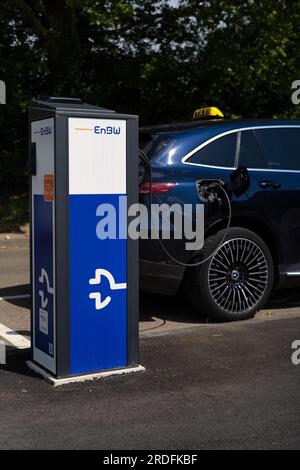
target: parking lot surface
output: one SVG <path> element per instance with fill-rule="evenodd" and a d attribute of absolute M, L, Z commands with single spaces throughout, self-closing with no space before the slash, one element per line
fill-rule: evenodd
<path fill-rule="evenodd" d="M 0 366 L 0 420 L 1 424 L 0 449 L 222 449 L 241 448 L 278 449 L 283 448 L 296 449 L 300 447 L 300 367 L 291 362 L 293 340 L 300 339 L 300 289 L 275 293 L 265 309 L 252 320 L 237 323 L 217 324 L 207 322 L 206 317 L 198 318 L 179 296 L 175 299 L 147 294 L 141 295 L 140 342 L 140 362 L 147 371 L 55 388 L 29 370 L 24 361 L 29 358 L 29 350 L 19 344 L 20 337 L 30 344 L 28 235 L 9 235 L 0 234 L 0 324 L 9 333 L 1 339 L 7 344 L 7 364 Z"/>

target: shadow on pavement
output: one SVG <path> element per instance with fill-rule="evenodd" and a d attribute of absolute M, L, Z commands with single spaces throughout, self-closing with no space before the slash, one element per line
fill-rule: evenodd
<path fill-rule="evenodd" d="M 145 321 L 154 322 L 153 317 L 159 318 L 165 323 L 168 321 L 186 323 L 206 323 L 207 319 L 198 315 L 189 305 L 182 294 L 179 293 L 175 296 L 167 296 L 142 292 L 140 294 L 140 321 Z"/>
<path fill-rule="evenodd" d="M 175 296 L 166 296 L 142 292 L 140 294 L 140 321 L 144 321 L 155 322 L 151 317 L 156 317 L 163 320 L 164 322 L 169 321 L 188 323 L 207 323 L 208 321 L 205 315 L 201 316 L 194 312 L 185 298 L 184 295 L 179 293 Z M 274 291 L 264 308 L 265 309 L 284 309 L 300 307 L 300 288 L 291 288 L 287 289 Z"/>
<path fill-rule="evenodd" d="M 24 308 L 30 308 L 30 304 L 31 300 L 30 297 L 22 298 L 15 298 L 13 297 L 22 296 L 27 296 L 31 294 L 30 289 L 30 284 L 21 284 L 23 285 L 19 285 L 2 288 L 0 290 L 0 297 L 4 298 L 3 302 L 4 301 L 11 304 Z"/>
<path fill-rule="evenodd" d="M 26 361 L 30 360 L 30 349 L 17 349 L 8 345 L 6 348 L 6 364 L 0 364 L 0 372 L 12 372 L 12 373 L 29 377 L 33 377 L 38 379 L 42 379 L 42 377 L 36 374 L 26 365 Z"/>

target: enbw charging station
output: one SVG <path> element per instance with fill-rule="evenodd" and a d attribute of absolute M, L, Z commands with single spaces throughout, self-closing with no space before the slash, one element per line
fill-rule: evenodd
<path fill-rule="evenodd" d="M 32 101 L 29 107 L 29 164 L 31 179 L 31 253 L 32 319 L 32 357 L 29 365 L 35 370 L 54 379 L 75 379 L 110 371 L 114 372 L 140 370 L 138 358 L 138 241 L 127 238 L 128 206 L 138 202 L 138 116 L 119 114 L 110 110 L 85 104 L 78 99 L 48 97 L 45 101 Z M 114 239 L 105 237 L 98 227 L 107 211 L 112 208 L 116 211 L 116 235 Z"/>

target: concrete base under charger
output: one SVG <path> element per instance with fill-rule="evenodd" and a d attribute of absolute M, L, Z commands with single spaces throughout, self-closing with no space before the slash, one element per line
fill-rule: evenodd
<path fill-rule="evenodd" d="M 116 369 L 108 371 L 100 372 L 77 376 L 73 376 L 65 378 L 61 378 L 59 379 L 54 377 L 49 373 L 31 361 L 27 361 L 26 363 L 28 367 L 36 373 L 40 375 L 48 381 L 55 386 L 59 386 L 71 383 L 82 382 L 89 380 L 95 380 L 100 378 L 107 377 L 114 375 L 118 375 L 131 373 L 140 371 L 144 371 L 146 369 L 140 365 L 136 367 L 132 367 L 121 369 Z"/>

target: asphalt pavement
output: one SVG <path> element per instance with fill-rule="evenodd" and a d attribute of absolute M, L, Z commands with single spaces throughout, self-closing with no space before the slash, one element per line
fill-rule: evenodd
<path fill-rule="evenodd" d="M 29 356 L 29 350 L 8 346 L 7 364 L 0 367 L 0 449 L 226 449 L 300 449 L 300 365 L 294 365 L 291 360 L 293 340 L 300 339 L 300 290 L 290 290 L 274 294 L 267 307 L 252 320 L 236 323 L 216 324 L 197 318 L 181 298 L 172 299 L 148 294 L 141 297 L 140 348 L 140 363 L 146 367 L 146 371 L 55 388 L 27 368 L 25 361 Z M 0 235 L 0 299 L 0 322 L 29 340 L 29 271 L 27 235 Z"/>

